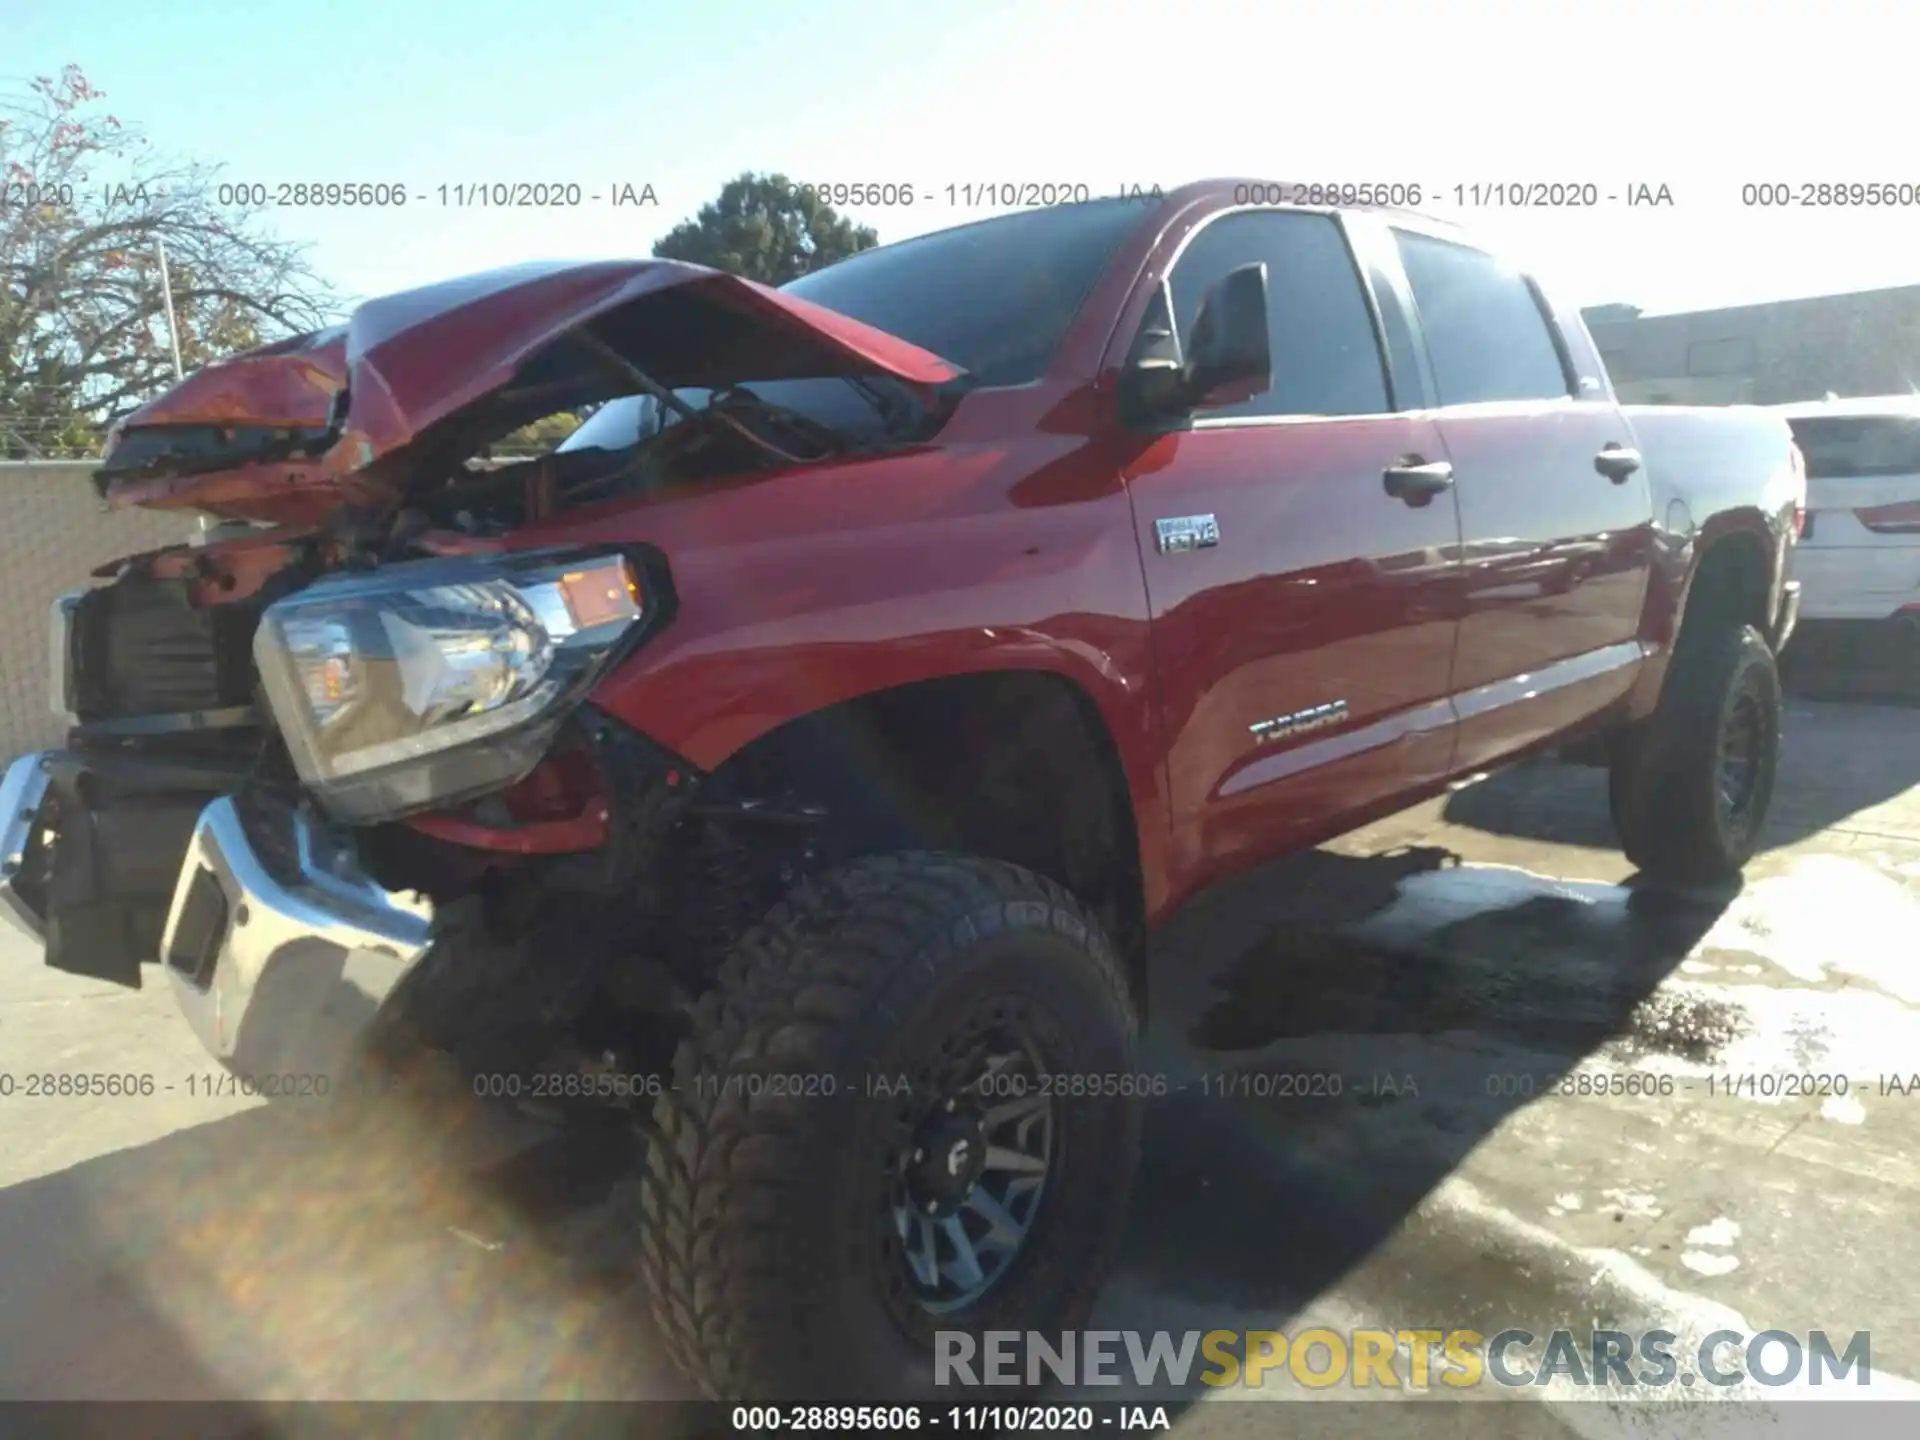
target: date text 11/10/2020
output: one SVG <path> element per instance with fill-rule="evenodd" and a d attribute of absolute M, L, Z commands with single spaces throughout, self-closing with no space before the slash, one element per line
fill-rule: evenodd
<path fill-rule="evenodd" d="M 215 186 L 213 201 L 220 209 L 352 209 L 390 212 L 410 208 L 511 209 L 658 208 L 664 203 L 654 183 L 635 179 L 469 178 L 421 185 L 391 180 L 227 181 Z M 1235 204 L 1420 209 L 1671 207 L 1676 199 L 1665 181 L 1522 180 L 1505 179 L 1447 183 L 1361 181 L 1243 182 L 1235 187 Z M 1112 200 L 1158 203 L 1170 192 L 1159 182 L 1123 181 L 1112 185 L 1081 180 L 969 180 L 928 185 L 901 181 L 796 181 L 774 176 L 793 202 L 866 209 L 941 205 L 955 210 L 1040 208 Z M 165 187 L 123 183 L 97 187 L 0 180 L 0 211 L 89 206 L 143 214 L 169 201 Z M 1859 206 L 1920 203 L 1914 185 L 1749 184 L 1740 193 L 1744 205 L 1826 204 Z"/>
<path fill-rule="evenodd" d="M 1903 1098 L 1920 1095 L 1920 1072 L 1856 1077 L 1840 1072 L 1719 1072 L 1695 1076 L 1620 1071 L 1494 1072 L 1484 1076 L 1484 1094 L 1504 1098 L 1722 1099 L 1770 1102 L 1872 1095 Z M 1155 1098 L 1178 1094 L 1232 1100 L 1322 1100 L 1421 1097 L 1423 1084 L 1410 1072 L 1254 1071 L 1207 1072 L 1177 1080 L 1163 1073 L 995 1075 L 982 1082 L 981 1097 L 989 1100 Z M 914 1082 L 905 1074 L 768 1073 L 698 1078 L 682 1085 L 663 1073 L 572 1070 L 524 1073 L 477 1073 L 467 1077 L 473 1096 L 485 1099 L 646 1101 L 670 1092 L 709 1098 L 889 1099 L 914 1093 Z M 290 1099 L 336 1096 L 394 1096 L 411 1087 L 406 1076 L 369 1068 L 342 1076 L 323 1072 L 252 1074 L 228 1070 L 163 1077 L 139 1072 L 54 1072 L 0 1073 L 0 1100 L 183 1097 Z"/>
<path fill-rule="evenodd" d="M 1337 1072 L 1212 1072 L 1179 1081 L 1164 1073 L 1051 1074 L 1037 1077 L 1003 1073 L 985 1077 L 974 1091 L 980 1100 L 1154 1098 L 1178 1094 L 1224 1099 L 1259 1099 L 1418 1096 L 1419 1084 L 1411 1073 L 1376 1073 L 1349 1077 Z M 701 1077 L 683 1086 L 660 1074 L 587 1074 L 571 1072 L 523 1075 L 492 1073 L 472 1077 L 476 1096 L 515 1099 L 646 1098 L 668 1093 L 690 1093 L 702 1098 L 894 1098 L 914 1093 L 914 1081 L 906 1074 L 872 1074 L 848 1077 L 827 1073 L 760 1073 L 713 1078 Z"/>
<path fill-rule="evenodd" d="M 698 1078 L 683 1085 L 662 1073 L 613 1073 L 609 1071 L 556 1071 L 525 1073 L 476 1073 L 468 1078 L 475 1097 L 540 1100 L 646 1100 L 672 1091 L 705 1097 L 890 1098 L 913 1094 L 914 1082 L 905 1074 L 768 1073 Z M 23 1099 L 146 1098 L 156 1097 L 297 1099 L 336 1096 L 395 1096 L 413 1087 L 403 1074 L 370 1068 L 341 1075 L 318 1072 L 244 1073 L 230 1070 L 169 1076 L 134 1072 L 0 1074 L 0 1101 Z M 1418 1094 L 1413 1076 L 1385 1074 L 1351 1077 L 1329 1072 L 1205 1074 L 1181 1081 L 1161 1073 L 1065 1074 L 993 1077 L 982 1093 L 987 1099 L 1049 1099 L 1150 1098 L 1182 1093 L 1217 1098 L 1272 1098 Z"/>

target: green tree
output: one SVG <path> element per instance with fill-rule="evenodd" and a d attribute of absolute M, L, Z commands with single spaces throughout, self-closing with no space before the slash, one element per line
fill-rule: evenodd
<path fill-rule="evenodd" d="M 333 293 L 308 267 L 302 248 L 266 233 L 258 208 L 221 203 L 216 167 L 163 158 L 139 132 L 99 106 L 104 97 L 73 64 L 59 75 L 38 77 L 22 92 L 0 96 L 0 456 L 95 454 L 104 425 L 175 383 L 156 242 L 164 242 L 183 364 L 188 371 L 244 348 L 327 323 Z"/>
<path fill-rule="evenodd" d="M 841 217 L 813 191 L 800 189 L 784 175 L 747 172 L 726 183 L 716 201 L 702 206 L 695 219 L 680 222 L 652 247 L 655 257 L 694 262 L 772 285 L 781 284 L 878 244 L 877 232 Z"/>
<path fill-rule="evenodd" d="M 514 431 L 490 447 L 492 454 L 500 458 L 543 455 L 565 440 L 584 421 L 584 415 L 567 412 L 558 412 L 539 419 Z"/>

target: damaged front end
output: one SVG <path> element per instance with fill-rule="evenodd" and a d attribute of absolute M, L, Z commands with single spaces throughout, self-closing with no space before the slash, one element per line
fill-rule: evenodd
<path fill-rule="evenodd" d="M 419 1038 L 476 1060 L 530 1064 L 585 1001 L 606 944 L 591 941 L 580 913 L 643 924 L 651 902 L 644 885 L 661 839 L 699 777 L 585 698 L 595 679 L 673 616 L 664 562 L 639 547 L 629 553 L 520 552 L 506 557 L 431 557 L 299 581 L 297 566 L 244 602 L 196 609 L 188 582 L 137 572 L 85 593 L 56 611 L 71 726 L 65 747 L 18 757 L 0 779 L 0 911 L 39 944 L 50 967 L 137 988 L 157 960 L 206 1049 L 243 1074 L 319 1076 L 340 1085 L 396 1030 L 404 983 L 424 994 Z"/>
<path fill-rule="evenodd" d="M 602 946 L 590 932 L 607 908 L 582 906 L 584 888 L 602 902 L 616 893 L 590 885 L 613 861 L 604 847 L 568 856 L 550 854 L 495 868 L 478 851 L 421 863 L 429 833 L 390 826 L 355 830 L 333 822 L 300 795 L 252 786 L 210 803 L 197 819 L 159 943 L 159 956 L 181 1008 L 207 1050 L 243 1076 L 321 1076 L 343 1088 L 370 1062 L 394 1058 L 403 1047 L 422 1044 L 458 1055 L 475 1066 L 525 1070 L 544 1060 L 598 987 Z M 610 744 L 651 752 L 644 770 L 624 755 L 630 787 L 599 826 L 620 825 L 637 871 L 673 822 L 675 790 L 693 793 L 691 777 L 631 732 Z M 579 757 L 603 753 L 602 743 L 588 738 L 603 721 L 582 716 L 571 726 Z M 643 897 L 629 890 L 613 909 L 632 919 L 644 914 Z M 520 829 L 538 835 L 538 821 Z"/>
<path fill-rule="evenodd" d="M 65 747 L 16 758 L 0 779 L 0 914 L 30 935 L 53 967 L 138 988 L 143 964 L 159 963 L 207 1049 L 244 1074 L 344 1075 L 402 1030 L 482 1064 L 528 1063 L 590 1003 L 609 953 L 654 951 L 674 879 L 662 845 L 699 788 L 693 768 L 592 704 L 594 686 L 675 617 L 670 558 L 642 542 L 553 549 L 520 533 L 568 509 L 914 443 L 942 423 L 960 375 L 951 365 L 881 331 L 738 278 L 671 262 L 522 266 L 369 302 L 345 325 L 258 349 L 202 371 L 117 425 L 95 482 L 109 504 L 180 510 L 224 521 L 220 538 L 125 559 L 54 608 L 53 707 L 70 722 Z M 652 406 L 654 424 L 511 466 L 487 463 L 487 446 L 523 424 L 561 410 Z M 748 390 L 826 383 L 843 389 L 866 420 L 841 427 Z M 635 1009 L 654 1007 L 675 985 L 670 956 L 623 967 Z"/>
<path fill-rule="evenodd" d="M 43 945 L 49 966 L 138 987 L 141 966 L 156 954 L 184 850 L 201 810 L 217 796 L 241 786 L 255 767 L 266 730 L 256 700 L 250 648 L 259 616 L 272 599 L 300 581 L 302 564 L 289 564 L 270 582 L 258 571 L 244 591 L 231 570 L 231 602 L 217 607 L 197 603 L 195 579 L 165 557 L 142 557 L 122 565 L 116 582 L 63 597 L 52 609 L 52 708 L 69 722 L 65 748 L 20 757 L 5 771 L 0 863 L 0 910 Z"/>

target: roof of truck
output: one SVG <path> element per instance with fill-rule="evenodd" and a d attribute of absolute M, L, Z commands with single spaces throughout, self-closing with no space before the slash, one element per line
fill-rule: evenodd
<path fill-rule="evenodd" d="M 1349 185 L 1360 189 L 1362 182 L 1281 180 L 1270 177 L 1241 176 L 1203 179 L 1179 186 L 1167 193 L 1169 201 L 1202 198 L 1257 205 L 1261 201 L 1241 198 L 1253 186 L 1291 196 L 1301 191 L 1330 190 L 1345 191 Z M 1289 199 L 1283 202 L 1266 202 L 1339 210 L 1361 211 L 1420 222 L 1421 226 L 1463 230 L 1459 222 L 1446 216 L 1411 205 L 1402 206 L 1329 200 L 1323 203 Z M 1409 183 L 1364 182 L 1376 191 L 1420 189 L 1425 194 L 1427 187 Z"/>

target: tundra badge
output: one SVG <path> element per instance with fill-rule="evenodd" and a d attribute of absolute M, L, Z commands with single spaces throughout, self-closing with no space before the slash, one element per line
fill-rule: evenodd
<path fill-rule="evenodd" d="M 1248 728 L 1258 742 L 1263 744 L 1276 739 L 1317 729 L 1344 719 L 1349 711 L 1345 700 L 1337 700 L 1286 715 L 1254 723 Z"/>
<path fill-rule="evenodd" d="M 1201 548 L 1210 548 L 1219 544 L 1220 534 L 1216 517 L 1212 514 L 1157 519 L 1155 523 L 1156 538 L 1159 551 L 1164 554 L 1181 553 Z"/>

